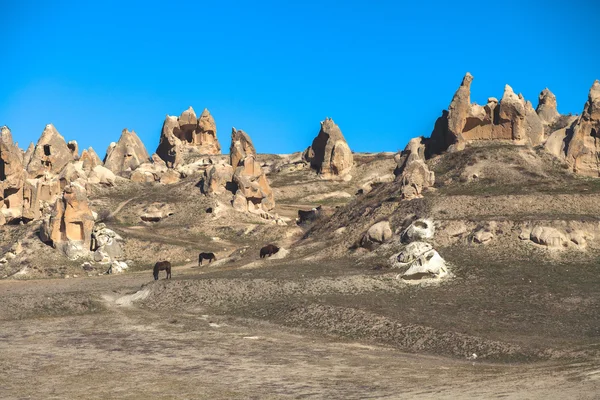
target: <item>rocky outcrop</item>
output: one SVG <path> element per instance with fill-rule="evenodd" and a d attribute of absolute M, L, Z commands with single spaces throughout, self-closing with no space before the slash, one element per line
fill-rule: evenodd
<path fill-rule="evenodd" d="M 44 176 L 37 178 L 27 179 L 24 186 L 23 199 L 23 218 L 27 220 L 37 220 L 41 218 L 45 215 L 49 215 L 54 205 L 62 193 L 61 186 L 58 177 L 46 172 Z"/>
<path fill-rule="evenodd" d="M 25 167 L 28 165 L 35 150 L 35 145 L 32 141 L 24 153 L 23 158 L 23 166 Z"/>
<path fill-rule="evenodd" d="M 67 143 L 67 146 L 71 153 L 73 159 L 77 160 L 78 158 L 79 160 L 79 150 L 77 141 L 73 140 L 72 140 Z"/>
<path fill-rule="evenodd" d="M 536 146 L 544 142 L 544 130 L 542 121 L 529 102 L 525 101 L 522 95 L 517 95 L 509 85 L 505 86 L 504 94 L 500 102 L 493 98 L 489 98 L 485 106 L 470 103 L 470 86 L 473 79 L 472 75 L 467 73 L 452 100 L 449 107 L 437 121 L 431 136 L 427 143 L 427 157 L 448 150 L 461 150 L 468 142 L 483 140 L 495 140 L 512 142 L 516 144 Z"/>
<path fill-rule="evenodd" d="M 62 251 L 68 258 L 73 259 L 89 255 L 91 246 L 92 234 L 94 226 L 94 217 L 89 207 L 85 188 L 78 183 L 74 183 L 65 187 L 62 198 L 57 201 L 50 217 L 45 220 L 40 231 L 40 237 L 44 242 L 51 243 L 53 247 Z"/>
<path fill-rule="evenodd" d="M 402 181 L 402 187 L 401 191 L 403 199 L 412 199 L 422 197 L 423 190 L 433 186 L 435 182 L 435 175 L 433 171 L 430 171 L 425 161 L 425 154 L 426 146 L 423 138 L 420 137 L 410 140 L 404 151 L 396 155 L 395 159 L 397 163 L 397 167 L 394 172 L 396 179 Z"/>
<path fill-rule="evenodd" d="M 88 173 L 87 177 L 87 181 L 89 184 L 93 184 L 107 186 L 114 186 L 116 182 L 116 175 L 110 170 L 101 165 L 97 165 Z"/>
<path fill-rule="evenodd" d="M 220 194 L 226 192 L 226 186 L 228 182 L 232 182 L 234 170 L 232 166 L 227 164 L 216 164 L 206 170 L 202 189 L 205 194 Z"/>
<path fill-rule="evenodd" d="M 103 165 L 117 175 L 127 176 L 139 166 L 143 163 L 148 162 L 149 156 L 144 145 L 135 132 L 124 129 L 118 143 L 111 143 L 107 151 Z"/>
<path fill-rule="evenodd" d="M 94 261 L 102 263 L 109 263 L 117 260 L 123 256 L 122 248 L 120 243 L 123 239 L 111 229 L 108 229 L 104 223 L 99 223 L 94 226 L 92 233 L 91 249 L 94 253 L 93 256 Z"/>
<path fill-rule="evenodd" d="M 54 174 L 59 174 L 66 165 L 73 160 L 73 153 L 68 147 L 64 139 L 52 124 L 47 124 L 41 136 L 36 145 L 30 160 L 27 166 L 27 171 L 30 178 L 38 178 L 42 176 L 47 172 Z"/>
<path fill-rule="evenodd" d="M 256 161 L 256 151 L 249 136 L 244 132 L 233 128 L 232 133 L 232 139 L 230 149 L 230 157 L 232 165 L 234 169 L 232 180 L 237 189 L 232 203 L 237 210 L 242 211 L 249 211 L 259 214 L 270 211 L 275 208 L 275 204 L 273 192 L 267 180 L 265 173 L 261 167 L 260 163 Z"/>
<path fill-rule="evenodd" d="M 173 212 L 169 204 L 165 203 L 152 203 L 144 209 L 140 217 L 143 221 L 148 222 L 158 222 L 167 217 L 173 214 Z"/>
<path fill-rule="evenodd" d="M 546 87 L 540 94 L 538 100 L 538 105 L 536 109 L 536 112 L 540 119 L 544 124 L 548 125 L 554 122 L 560 115 L 557 109 L 557 101 L 555 95 Z"/>
<path fill-rule="evenodd" d="M 177 170 L 167 168 L 166 164 L 157 154 L 153 154 L 151 161 L 140 165 L 131 175 L 130 179 L 135 182 L 159 182 L 165 184 L 170 184 L 179 182 L 181 175 Z"/>
<path fill-rule="evenodd" d="M 565 139 L 564 158 L 573 171 L 579 174 L 589 176 L 600 176 L 600 81 L 596 80 L 589 91 L 588 99 L 581 115 L 573 125 L 565 131 Z"/>
<path fill-rule="evenodd" d="M 167 115 L 163 124 L 160 141 L 156 152 L 166 163 L 168 167 L 172 168 L 183 164 L 183 154 L 189 150 L 198 154 L 208 154 L 212 155 L 221 153 L 221 148 L 216 136 L 217 132 L 214 119 L 208 110 L 205 108 L 201 115 L 197 118 L 192 106 L 178 117 Z"/>
<path fill-rule="evenodd" d="M 402 251 L 391 257 L 390 262 L 393 268 L 402 268 L 406 271 L 397 277 L 410 281 L 425 279 L 437 279 L 446 278 L 451 276 L 445 261 L 433 247 L 430 243 L 424 241 L 433 238 L 435 232 L 433 221 L 426 219 L 421 219 L 415 221 L 404 230 L 401 235 L 401 242 L 406 244 Z"/>
<path fill-rule="evenodd" d="M 23 192 L 26 174 L 23 168 L 21 151 L 13 143 L 12 135 L 7 126 L 1 127 L 0 138 L 0 224 L 1 225 L 21 217 L 24 205 Z"/>
<path fill-rule="evenodd" d="M 103 164 L 102 160 L 99 157 L 92 147 L 83 150 L 79 159 L 83 164 L 83 169 L 88 172 L 92 170 L 97 166 L 102 166 Z"/>
<path fill-rule="evenodd" d="M 252 142 L 249 136 L 245 132 L 241 130 L 237 130 L 234 126 L 232 129 L 230 151 L 230 163 L 234 169 L 238 167 L 241 161 L 246 158 L 246 156 L 250 156 L 256 157 L 256 151 Z"/>
<path fill-rule="evenodd" d="M 375 245 L 384 243 L 392 238 L 393 234 L 389 221 L 380 221 L 370 227 L 360 240 L 361 247 L 367 248 L 371 248 Z"/>
<path fill-rule="evenodd" d="M 410 224 L 401 234 L 400 238 L 403 243 L 409 243 L 415 241 L 420 241 L 432 239 L 435 233 L 435 226 L 432 220 L 428 219 L 418 219 Z"/>
<path fill-rule="evenodd" d="M 535 243 L 541 245 L 551 248 L 559 249 L 568 247 L 568 240 L 566 236 L 556 228 L 550 227 L 541 226 L 537 226 L 533 228 L 530 234 L 530 240 Z"/>
<path fill-rule="evenodd" d="M 321 124 L 321 128 L 319 133 L 305 152 L 303 157 L 320 176 L 325 179 L 347 179 L 351 178 L 349 174 L 353 166 L 353 155 L 340 129 L 331 118 L 326 118 Z"/>

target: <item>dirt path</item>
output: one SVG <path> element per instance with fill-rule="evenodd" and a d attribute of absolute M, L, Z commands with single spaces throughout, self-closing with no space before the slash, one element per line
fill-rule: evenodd
<path fill-rule="evenodd" d="M 112 218 L 116 216 L 122 209 L 124 207 L 130 202 L 138 198 L 136 197 L 134 197 L 121 202 L 122 203 L 119 203 L 115 210 L 110 213 L 109 218 Z"/>

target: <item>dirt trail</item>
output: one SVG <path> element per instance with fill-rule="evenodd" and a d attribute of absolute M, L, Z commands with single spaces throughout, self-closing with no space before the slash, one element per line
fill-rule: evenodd
<path fill-rule="evenodd" d="M 119 203 L 115 210 L 110 213 L 109 218 L 112 218 L 116 216 L 122 209 L 124 207 L 130 202 L 136 199 L 137 199 L 137 197 L 133 197 L 133 198 L 128 199 Z"/>

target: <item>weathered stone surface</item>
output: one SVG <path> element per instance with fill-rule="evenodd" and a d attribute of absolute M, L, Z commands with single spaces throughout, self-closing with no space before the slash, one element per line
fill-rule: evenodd
<path fill-rule="evenodd" d="M 551 227 L 537 226 L 533 228 L 530 234 L 530 240 L 537 244 L 557 249 L 564 248 L 568 246 L 568 241 L 566 236 L 561 232 L 555 228 Z"/>
<path fill-rule="evenodd" d="M 7 126 L 1 127 L 0 139 L 0 226 L 22 216 L 22 211 L 24 206 L 23 189 L 26 177 L 22 162 L 22 155 L 17 146 L 13 144 L 11 133 Z"/>
<path fill-rule="evenodd" d="M 432 220 L 428 219 L 418 219 L 409 225 L 401 234 L 401 241 L 405 243 L 409 243 L 415 241 L 421 241 L 431 239 L 433 238 L 435 231 L 435 226 Z"/>
<path fill-rule="evenodd" d="M 149 156 L 144 145 L 135 132 L 124 129 L 118 142 L 109 146 L 104 162 L 104 166 L 109 169 L 117 175 L 122 175 L 130 173 L 143 163 L 148 162 Z"/>
<path fill-rule="evenodd" d="M 555 95 L 546 87 L 540 94 L 538 100 L 538 105 L 536 109 L 536 112 L 540 119 L 542 123 L 547 125 L 553 123 L 560 115 L 557 109 L 557 101 Z"/>
<path fill-rule="evenodd" d="M 234 169 L 231 165 L 225 164 L 216 164 L 206 170 L 204 179 L 203 184 L 203 192 L 206 194 L 218 194 L 222 193 L 226 191 L 226 186 L 228 182 L 232 182 Z"/>
<path fill-rule="evenodd" d="M 120 242 L 122 238 L 112 230 L 107 228 L 104 223 L 95 224 L 92 234 L 91 250 L 95 252 L 94 259 L 100 258 L 99 262 L 107 262 L 106 259 L 108 256 L 108 262 L 122 258 L 123 254 Z"/>
<path fill-rule="evenodd" d="M 179 122 L 177 117 L 167 115 L 163 125 L 159 144 L 157 148 L 156 153 L 166 164 L 170 168 L 177 167 L 183 163 L 183 143 L 173 132 L 179 129 Z"/>
<path fill-rule="evenodd" d="M 260 163 L 256 161 L 256 151 L 249 136 L 241 130 L 237 130 L 233 127 L 232 132 L 232 139 L 230 149 L 230 159 L 234 170 L 232 178 L 233 183 L 237 186 L 237 191 L 233 200 L 234 208 L 240 210 L 245 209 L 257 213 L 271 211 L 275 206 L 274 195 L 266 177 L 265 173 L 261 167 Z M 246 199 L 247 207 L 242 206 L 242 198 Z"/>
<path fill-rule="evenodd" d="M 152 203 L 144 209 L 140 217 L 143 221 L 148 222 L 158 222 L 167 217 L 173 214 L 173 212 L 169 204 L 165 203 Z"/>
<path fill-rule="evenodd" d="M 422 197 L 422 190 L 434 186 L 435 180 L 435 175 L 433 171 L 430 171 L 425 161 L 425 140 L 421 137 L 410 139 L 405 149 L 395 157 L 397 163 L 397 167 L 394 172 L 396 175 L 396 179 L 401 180 L 402 184 L 402 198 L 407 199 Z"/>
<path fill-rule="evenodd" d="M 233 208 L 237 211 L 244 212 L 248 211 L 248 203 L 245 197 L 239 192 L 237 192 L 234 196 L 232 203 Z"/>
<path fill-rule="evenodd" d="M 153 154 L 150 162 L 146 162 L 140 165 L 132 174 L 130 179 L 135 182 L 159 182 L 164 173 L 168 171 L 167 165 L 157 154 Z"/>
<path fill-rule="evenodd" d="M 184 152 L 191 151 L 201 154 L 221 154 L 221 149 L 217 137 L 216 125 L 214 119 L 206 108 L 197 119 L 192 106 L 178 117 L 167 115 L 164 121 L 159 145 L 156 152 L 167 164 L 171 168 L 182 165 Z"/>
<path fill-rule="evenodd" d="M 86 181 L 87 179 L 87 173 L 83 169 L 83 162 L 71 162 L 65 166 L 59 175 L 59 180 L 61 184 L 61 188 L 65 187 L 69 184 L 79 179 Z"/>
<path fill-rule="evenodd" d="M 87 180 L 89 184 L 97 184 L 107 186 L 114 186 L 116 181 L 116 175 L 112 171 L 105 167 L 101 165 L 97 165 L 89 172 Z"/>
<path fill-rule="evenodd" d="M 591 88 L 589 92 L 588 99 L 581 115 L 571 128 L 567 128 L 566 135 L 565 160 L 577 174 L 589 176 L 600 176 L 600 81 L 596 80 Z"/>
<path fill-rule="evenodd" d="M 492 241 L 494 237 L 493 233 L 489 231 L 484 229 L 479 230 L 473 234 L 473 242 L 479 244 L 484 244 L 488 243 Z"/>
<path fill-rule="evenodd" d="M 389 221 L 380 221 L 369 228 L 361 240 L 361 244 L 363 247 L 367 247 L 371 244 L 376 243 L 380 244 L 385 242 L 391 239 L 393 234 Z"/>
<path fill-rule="evenodd" d="M 241 130 L 237 130 L 234 126 L 232 129 L 230 151 L 230 163 L 235 170 L 240 164 L 240 162 L 246 158 L 246 156 L 250 156 L 256 157 L 256 151 L 252 142 L 249 136 L 245 132 Z"/>
<path fill-rule="evenodd" d="M 23 166 L 25 167 L 28 165 L 35 150 L 35 144 L 32 142 L 31 142 L 24 154 L 23 157 Z"/>
<path fill-rule="evenodd" d="M 351 170 L 353 166 L 353 155 L 340 129 L 332 119 L 328 118 L 321 122 L 321 128 L 319 133 L 313 141 L 311 146 L 305 151 L 304 158 L 319 175 L 325 179 L 348 179 Z"/>
<path fill-rule="evenodd" d="M 173 169 L 168 169 L 160 178 L 160 183 L 163 184 L 171 184 L 179 182 L 181 178 L 181 176 L 179 172 Z"/>
<path fill-rule="evenodd" d="M 25 180 L 23 199 L 24 203 L 23 212 L 23 218 L 30 220 L 36 220 L 41 218 L 42 216 L 50 214 L 54 205 L 62 193 L 60 182 L 58 178 L 47 172 L 45 175 L 39 178 Z"/>
<path fill-rule="evenodd" d="M 481 140 L 492 140 L 509 141 L 516 144 L 536 146 L 544 141 L 544 127 L 542 121 L 531 105 L 520 95 L 515 94 L 510 86 L 506 85 L 503 97 L 499 103 L 496 98 L 490 98 L 485 106 L 470 103 L 470 86 L 473 78 L 468 72 L 455 94 L 449 107 L 437 121 L 431 136 L 427 143 L 426 156 L 428 157 L 434 154 L 439 154 L 445 151 L 460 150 L 469 142 Z"/>
<path fill-rule="evenodd" d="M 88 172 L 92 170 L 99 165 L 103 165 L 102 161 L 92 147 L 87 148 L 89 149 L 84 149 L 79 159 L 83 164 L 83 169 Z"/>
<path fill-rule="evenodd" d="M 94 218 L 92 212 L 89 207 L 85 188 L 77 183 L 74 183 L 65 187 L 62 198 L 57 201 L 50 217 L 44 221 L 41 229 L 40 236 L 44 241 L 51 242 L 54 247 L 60 250 L 71 259 L 75 259 L 80 257 L 89 255 L 91 246 L 92 232 L 94 225 Z"/>
<path fill-rule="evenodd" d="M 54 174 L 59 174 L 68 163 L 73 160 L 73 153 L 68 147 L 64 139 L 52 124 L 47 124 L 35 147 L 34 151 L 27 166 L 27 172 L 31 178 L 38 178 L 42 176 L 47 172 Z"/>
<path fill-rule="evenodd" d="M 67 143 L 67 146 L 71 152 L 71 154 L 74 160 L 80 159 L 79 158 L 79 150 L 77 141 L 73 140 L 72 140 Z"/>
<path fill-rule="evenodd" d="M 405 272 L 398 276 L 405 280 L 437 279 L 448 278 L 450 274 L 445 261 L 433 247 L 428 243 L 417 241 L 409 244 L 398 254 L 393 256 L 390 260 L 391 268 L 407 268 Z"/>

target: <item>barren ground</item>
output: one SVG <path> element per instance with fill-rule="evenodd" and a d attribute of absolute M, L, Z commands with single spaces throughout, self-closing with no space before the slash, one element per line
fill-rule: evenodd
<path fill-rule="evenodd" d="M 123 302 L 144 283 L 148 283 L 148 274 L 131 274 L 123 276 L 83 279 L 13 282 L 2 282 L 2 323 L 0 327 L 0 390 L 2 399 L 41 398 L 53 399 L 162 398 L 358 398 L 492 398 L 596 398 L 600 388 L 600 371 L 598 360 L 561 361 L 534 363 L 496 364 L 404 353 L 390 346 L 333 338 L 246 318 L 212 314 L 208 308 L 152 310 Z M 50 317 L 38 309 L 33 313 L 16 312 L 4 301 L 7 296 L 27 298 L 43 302 L 53 299 L 55 312 L 59 303 L 71 304 L 91 301 L 79 310 L 62 308 L 65 315 Z M 159 281 L 145 286 L 149 290 L 178 282 Z"/>
<path fill-rule="evenodd" d="M 0 312 L 0 398 L 106 399 L 111 398 L 341 398 L 501 398 L 595 399 L 600 391 L 600 185 L 597 180 L 574 177 L 538 150 L 502 145 L 470 149 L 431 160 L 437 186 L 421 199 L 401 201 L 398 182 L 379 184 L 375 178 L 392 172 L 394 165 L 391 154 L 358 155 L 352 181 L 324 182 L 296 166 L 278 165 L 279 156 L 265 156 L 280 216 L 293 218 L 299 210 L 323 204 L 324 215 L 310 226 L 276 226 L 252 215 L 234 212 L 228 204 L 232 193 L 211 197 L 200 195 L 197 175 L 168 186 L 122 182 L 114 188 L 95 188 L 90 195 L 93 209 L 106 216 L 106 225 L 124 237 L 123 247 L 130 271 L 118 276 L 98 276 L 103 267 L 87 272 L 38 240 L 35 224 L 0 228 L 3 253 L 20 239 L 25 251 L 0 268 Z M 389 258 L 401 248 L 398 234 L 407 219 L 418 216 L 434 219 L 438 228 L 432 244 L 448 262 L 455 277 L 444 282 L 412 285 L 395 278 L 400 271 L 389 269 Z M 521 230 L 539 224 L 571 232 L 579 229 L 589 233 L 588 246 L 551 250 L 519 238 Z M 393 240 L 369 251 L 354 246 L 366 229 L 379 220 L 388 220 L 395 232 Z M 169 203 L 174 214 L 157 223 L 143 223 L 138 215 L 153 202 Z M 158 259 L 170 259 L 175 266 L 172 280 L 153 281 L 150 268 Z M 272 242 L 290 251 L 286 259 L 258 259 L 258 248 Z M 196 267 L 198 251 L 215 251 L 219 261 L 208 266 Z M 495 238 L 488 244 L 473 243 L 472 236 L 478 229 L 492 229 Z M 371 193 L 356 194 L 366 183 L 373 186 Z"/>

